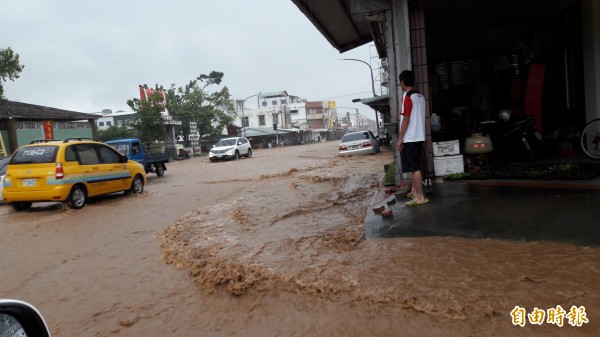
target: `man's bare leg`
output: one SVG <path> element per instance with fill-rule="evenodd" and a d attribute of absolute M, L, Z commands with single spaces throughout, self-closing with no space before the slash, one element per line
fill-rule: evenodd
<path fill-rule="evenodd" d="M 412 172 L 412 193 L 415 199 L 419 201 L 423 201 L 425 198 L 423 191 L 422 179 L 422 175 L 420 170 Z"/>

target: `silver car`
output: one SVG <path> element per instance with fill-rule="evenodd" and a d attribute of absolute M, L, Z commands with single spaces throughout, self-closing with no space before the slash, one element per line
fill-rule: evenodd
<path fill-rule="evenodd" d="M 344 135 L 341 141 L 339 148 L 339 155 L 344 155 L 374 154 L 379 152 L 380 149 L 378 140 L 371 131 L 361 131 L 359 132 L 355 132 Z"/>

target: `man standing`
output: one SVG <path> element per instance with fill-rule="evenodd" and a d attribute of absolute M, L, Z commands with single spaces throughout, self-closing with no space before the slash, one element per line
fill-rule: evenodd
<path fill-rule="evenodd" d="M 401 163 L 403 173 L 412 173 L 412 186 L 411 191 L 406 195 L 412 199 L 404 204 L 407 206 L 416 206 L 425 204 L 429 202 L 424 195 L 422 182 L 421 161 L 422 150 L 425 139 L 425 123 L 426 119 L 425 102 L 424 96 L 414 88 L 415 83 L 414 72 L 407 70 L 400 72 L 399 79 L 400 87 L 404 91 L 402 103 L 401 116 L 398 141 L 396 147 L 401 153 Z"/>

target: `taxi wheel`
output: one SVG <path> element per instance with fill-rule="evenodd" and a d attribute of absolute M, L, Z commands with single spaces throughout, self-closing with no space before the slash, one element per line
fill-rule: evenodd
<path fill-rule="evenodd" d="M 32 204 L 32 202 L 16 202 L 11 204 L 15 211 L 23 211 L 28 209 L 31 208 Z"/>
<path fill-rule="evenodd" d="M 84 207 L 87 199 L 87 193 L 84 187 L 80 185 L 75 185 L 72 189 L 67 201 L 69 207 L 75 209 L 80 209 Z"/>
<path fill-rule="evenodd" d="M 235 154 L 235 158 L 233 159 L 238 160 L 240 159 L 240 154 L 238 150 L 236 150 Z"/>
<path fill-rule="evenodd" d="M 130 191 L 132 192 L 130 193 L 137 194 L 142 193 L 144 189 L 144 182 L 141 176 L 140 175 L 136 175 L 133 180 Z"/>
<path fill-rule="evenodd" d="M 159 164 L 155 164 L 156 170 L 156 174 L 158 177 L 162 177 L 164 174 L 164 168 L 162 163 L 157 163 Z"/>
<path fill-rule="evenodd" d="M 246 158 L 251 158 L 252 156 L 252 151 L 250 148 L 247 153 Z"/>

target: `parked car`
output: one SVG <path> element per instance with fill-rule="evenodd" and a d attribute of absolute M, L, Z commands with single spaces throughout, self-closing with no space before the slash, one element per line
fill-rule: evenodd
<path fill-rule="evenodd" d="M 349 133 L 343 136 L 339 148 L 339 154 L 344 155 L 373 154 L 378 153 L 380 149 L 379 143 L 377 139 L 371 131 L 361 131 L 359 132 L 355 132 Z"/>
<path fill-rule="evenodd" d="M 10 157 L 6 157 L 1 159 L 0 160 L 0 203 L 2 203 L 2 194 L 4 182 L 4 176 L 6 172 L 8 163 L 10 161 Z"/>
<path fill-rule="evenodd" d="M 22 301 L 6 299 L 0 299 L 0 336 L 5 337 L 51 337 L 46 323 L 40 312 L 30 304 Z"/>
<path fill-rule="evenodd" d="M 157 176 L 163 176 L 165 171 L 167 170 L 166 165 L 169 161 L 169 157 L 165 142 L 153 143 L 146 143 L 142 144 L 140 140 L 136 138 L 124 139 L 108 141 L 106 143 L 114 148 L 123 155 L 127 156 L 131 160 L 138 162 L 144 167 L 146 173 L 156 173 Z"/>
<path fill-rule="evenodd" d="M 66 202 L 72 208 L 78 209 L 83 208 L 88 198 L 111 193 L 123 191 L 134 193 L 142 193 L 146 180 L 146 174 L 141 164 L 130 160 L 111 147 L 100 142 L 75 138 L 70 138 L 63 141 L 35 141 L 18 149 L 12 156 L 9 162 L 4 181 L 3 200 L 11 205 L 18 211 L 30 208 L 33 202 Z"/>
<path fill-rule="evenodd" d="M 246 138 L 242 137 L 237 137 L 233 138 L 229 138 L 223 139 L 217 142 L 209 152 L 209 158 L 211 162 L 214 162 L 221 159 L 238 159 L 243 156 L 243 157 L 250 158 L 252 155 L 252 150 L 250 142 Z"/>

